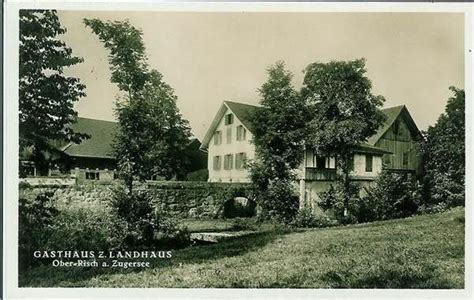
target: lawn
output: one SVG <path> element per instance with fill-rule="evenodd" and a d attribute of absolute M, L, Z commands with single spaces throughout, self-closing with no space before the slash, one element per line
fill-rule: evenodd
<path fill-rule="evenodd" d="M 464 288 L 464 209 L 454 209 L 443 213 L 418 216 L 405 219 L 329 228 L 294 231 L 271 230 L 211 245 L 201 245 L 174 251 L 171 260 L 154 260 L 152 268 L 129 270 L 91 268 L 87 269 L 73 268 L 54 268 L 50 266 L 36 267 L 20 277 L 20 286 L 67 287 L 162 287 L 202 288 L 206 287 L 291 288 Z"/>

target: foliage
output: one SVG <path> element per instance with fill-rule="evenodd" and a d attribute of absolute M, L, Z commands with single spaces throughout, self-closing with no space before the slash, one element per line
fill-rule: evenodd
<path fill-rule="evenodd" d="M 387 172 L 382 172 L 374 183 L 366 187 L 361 192 L 359 186 L 355 183 L 351 183 L 350 194 L 350 201 L 347 210 L 347 215 L 344 217 L 344 210 L 345 192 L 341 183 L 337 183 L 335 186 L 331 185 L 328 190 L 320 194 L 321 202 L 317 204 L 324 210 L 334 215 L 337 220 L 342 223 L 359 223 L 398 218 L 402 218 L 410 216 L 416 213 L 421 201 L 421 189 L 415 180 L 404 174 L 399 174 Z"/>
<path fill-rule="evenodd" d="M 53 230 L 52 226 L 54 218 L 58 215 L 58 210 L 56 209 L 52 200 L 53 193 L 51 192 L 38 193 L 34 198 L 22 197 L 19 198 L 19 269 L 25 269 L 33 264 L 33 252 L 39 250 L 47 250 L 45 246 L 44 241 L 48 239 Z"/>
<path fill-rule="evenodd" d="M 188 143 L 190 131 L 187 121 L 183 119 L 176 105 L 176 97 L 172 89 L 162 81 L 162 75 L 156 71 L 151 71 L 149 79 L 143 88 L 141 98 L 117 103 L 116 112 L 120 126 L 114 145 L 114 151 L 118 161 L 122 177 L 137 178 L 142 181 L 148 179 L 153 175 L 163 176 L 168 180 L 184 171 L 184 166 L 182 154 Z"/>
<path fill-rule="evenodd" d="M 74 200 L 76 201 L 59 202 L 56 206 L 59 213 L 54 219 L 51 228 L 51 235 L 44 241 L 50 249 L 73 250 L 83 249 L 99 251 L 118 248 L 122 242 L 125 226 L 124 222 L 120 222 L 113 213 L 108 201 L 103 201 L 99 199 L 95 199 L 91 201 Z"/>
<path fill-rule="evenodd" d="M 165 246 L 169 246 L 175 242 L 174 246 L 181 246 L 189 242 L 189 237 L 186 229 L 179 228 L 175 222 L 170 219 L 165 217 L 163 213 L 153 206 L 151 196 L 147 191 L 139 190 L 130 193 L 122 186 L 116 186 L 111 203 L 112 209 L 119 221 L 125 223 L 125 228 L 122 234 L 124 237 L 122 247 L 127 248 L 150 248 L 158 245 Z"/>
<path fill-rule="evenodd" d="M 457 208 L 440 214 L 415 216 L 411 218 L 296 232 L 267 231 L 224 241 L 210 245 L 187 248 L 173 251 L 173 259 L 151 260 L 151 268 L 129 271 L 92 268 L 59 268 L 45 265 L 20 274 L 19 287 L 76 287 L 169 288 L 396 288 L 450 288 L 463 289 L 465 285 L 465 225 L 461 221 L 464 214 L 464 208 Z"/>
<path fill-rule="evenodd" d="M 142 38 L 142 31 L 132 26 L 128 20 L 124 21 L 104 22 L 98 19 L 84 19 L 84 24 L 92 29 L 92 30 L 104 44 L 105 48 L 110 51 L 108 56 L 110 68 L 112 73 L 111 82 L 117 84 L 120 90 L 128 92 L 132 98 L 141 91 L 148 79 L 148 68 L 147 59 L 145 53 L 145 47 Z"/>
<path fill-rule="evenodd" d="M 289 181 L 294 178 L 293 169 L 297 168 L 303 159 L 303 145 L 305 122 L 305 114 L 304 103 L 295 90 L 291 82 L 293 75 L 285 69 L 284 63 L 280 61 L 267 69 L 268 79 L 259 90 L 261 98 L 260 103 L 263 109 L 254 114 L 250 118 L 253 125 L 253 141 L 256 151 L 256 162 L 249 163 L 250 177 L 255 188 L 257 200 L 261 202 L 264 214 L 288 221 L 295 214 L 294 207 L 294 194 L 289 189 Z M 282 194 L 281 200 L 278 194 L 284 190 L 290 193 Z"/>
<path fill-rule="evenodd" d="M 89 135 L 73 131 L 69 125 L 76 121 L 77 114 L 74 110 L 74 103 L 85 96 L 85 87 L 77 78 L 65 76 L 63 72 L 65 68 L 81 63 L 83 59 L 72 55 L 72 49 L 57 37 L 67 31 L 61 25 L 55 10 L 24 10 L 19 11 L 20 17 L 19 72 L 19 128 L 21 152 L 26 148 L 32 148 L 31 159 L 35 161 L 40 173 L 44 173 L 47 167 L 47 151 L 51 151 L 52 147 L 49 142 L 53 140 L 60 140 L 78 143 Z"/>
<path fill-rule="evenodd" d="M 263 220 L 267 219 L 271 219 L 281 223 L 288 224 L 294 219 L 298 212 L 299 206 L 299 197 L 295 191 L 293 184 L 291 181 L 278 180 L 270 184 L 265 191 L 259 191 L 257 200 L 262 210 L 259 216 L 259 218 Z"/>
<path fill-rule="evenodd" d="M 207 182 L 209 175 L 209 171 L 206 167 L 206 169 L 202 169 L 186 174 L 186 181 L 192 181 Z"/>
<path fill-rule="evenodd" d="M 336 182 L 335 186 L 331 184 L 327 190 L 319 194 L 320 200 L 321 201 L 317 204 L 332 217 L 336 219 L 339 223 L 343 224 L 356 223 L 357 219 L 354 214 L 356 202 L 357 202 L 359 197 L 360 191 L 360 187 L 356 183 L 352 182 L 349 183 L 349 187 L 347 190 L 341 182 Z M 353 201 L 348 201 L 348 206 L 345 205 L 346 201 L 346 196 Z"/>
<path fill-rule="evenodd" d="M 406 176 L 407 175 L 386 172 L 382 172 L 373 185 L 365 188 L 365 195 L 359 198 L 355 206 L 353 213 L 359 222 L 369 222 L 379 220 L 408 217 L 416 213 L 421 201 L 421 192 L 420 188 L 415 180 Z"/>
<path fill-rule="evenodd" d="M 425 188 L 428 192 L 427 199 L 429 199 L 428 204 L 437 204 L 444 202 L 448 207 L 464 205 L 465 191 L 465 97 L 464 90 L 458 89 L 450 86 L 453 96 L 449 98 L 445 111 L 439 118 L 434 126 L 430 126 L 425 134 L 426 137 L 425 142 L 422 146 L 424 157 L 426 174 L 425 183 Z"/>
<path fill-rule="evenodd" d="M 298 228 L 311 228 L 328 227 L 337 225 L 337 223 L 326 216 L 322 214 L 317 216 L 310 208 L 301 208 L 296 216 L 291 225 Z"/>
<path fill-rule="evenodd" d="M 308 147 L 320 155 L 325 156 L 335 157 L 339 169 L 343 172 L 338 181 L 343 182 L 343 187 L 346 195 L 344 205 L 347 209 L 349 198 L 349 174 L 355 148 L 372 136 L 384 121 L 384 116 L 380 109 L 384 101 L 382 96 L 373 95 L 371 91 L 372 86 L 371 82 L 365 75 L 366 71 L 364 58 L 352 61 L 332 61 L 328 63 L 312 63 L 306 67 L 301 96 L 305 101 L 311 119 L 308 123 L 306 142 Z"/>
<path fill-rule="evenodd" d="M 114 154 L 118 158 L 119 176 L 124 179 L 131 194 L 133 179 L 144 181 L 152 176 L 162 176 L 168 179 L 180 175 L 183 171 L 184 162 L 181 158 L 181 154 L 189 143 L 190 129 L 187 121 L 183 119 L 176 105 L 177 98 L 172 88 L 164 82 L 162 74 L 155 70 L 149 70 L 142 38 L 142 32 L 131 25 L 128 21 L 104 22 L 98 19 L 85 19 L 84 23 L 97 35 L 109 52 L 109 62 L 112 73 L 111 81 L 116 84 L 127 95 L 117 102 L 116 113 L 120 126 L 114 144 Z"/>

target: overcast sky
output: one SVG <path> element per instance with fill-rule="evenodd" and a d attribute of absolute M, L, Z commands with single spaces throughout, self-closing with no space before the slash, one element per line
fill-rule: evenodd
<path fill-rule="evenodd" d="M 331 60 L 349 60 L 365 57 L 367 61 L 368 77 L 372 80 L 374 93 L 383 95 L 386 99 L 385 107 L 406 104 L 419 128 L 424 129 L 433 124 L 443 111 L 450 93 L 448 87 L 453 85 L 464 89 L 464 23 L 462 14 L 406 13 L 238 13 L 166 12 L 95 12 L 59 11 L 60 23 L 69 30 L 62 38 L 73 49 L 73 53 L 84 58 L 84 62 L 67 70 L 68 75 L 79 77 L 87 87 L 87 96 L 81 99 L 76 106 L 79 116 L 114 121 L 113 104 L 119 92 L 116 86 L 110 83 L 110 74 L 106 51 L 101 43 L 82 22 L 83 17 L 95 17 L 104 20 L 128 20 L 143 31 L 143 37 L 150 66 L 163 73 L 165 81 L 173 87 L 178 98 L 177 104 L 184 117 L 189 120 L 193 133 L 201 139 L 223 100 L 258 103 L 259 98 L 257 90 L 266 79 L 266 68 L 278 60 L 284 60 L 289 70 L 294 73 L 294 85 L 299 89 L 303 79 L 303 69 L 311 62 L 327 62 Z"/>

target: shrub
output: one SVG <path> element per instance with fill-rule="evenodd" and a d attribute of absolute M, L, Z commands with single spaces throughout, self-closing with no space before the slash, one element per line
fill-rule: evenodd
<path fill-rule="evenodd" d="M 441 174 L 433 172 L 432 174 L 427 175 L 424 182 L 427 187 L 424 188 L 429 190 L 428 201 L 427 199 L 426 204 L 438 205 L 442 203 L 448 207 L 465 206 L 465 189 L 464 182 L 458 182 L 461 180 L 454 180 L 449 177 L 448 174 Z"/>
<path fill-rule="evenodd" d="M 186 181 L 194 181 L 207 182 L 209 175 L 208 169 L 203 169 L 199 170 L 186 174 Z"/>
<path fill-rule="evenodd" d="M 365 189 L 366 194 L 358 199 L 353 207 L 353 213 L 359 222 L 367 222 L 377 220 L 381 220 L 407 217 L 413 215 L 417 210 L 421 201 L 421 196 L 420 189 L 414 180 L 402 174 L 383 172 L 373 184 Z"/>
<path fill-rule="evenodd" d="M 48 247 L 52 248 L 68 250 L 86 249 L 87 250 L 104 250 L 113 249 L 119 247 L 122 242 L 125 223 L 120 221 L 113 213 L 109 203 L 97 199 L 90 201 L 84 201 L 78 200 L 66 202 L 59 202 L 57 206 L 59 213 L 54 219 L 51 234 L 47 240 Z"/>
<path fill-rule="evenodd" d="M 114 212 L 120 221 L 125 224 L 123 247 L 130 248 L 137 248 L 135 247 L 148 248 L 158 246 L 173 246 L 174 241 L 177 246 L 182 246 L 186 241 L 189 242 L 189 235 L 186 229 L 179 228 L 176 223 L 166 217 L 164 213 L 160 211 L 152 205 L 152 197 L 146 190 L 138 190 L 130 194 L 124 186 L 117 186 L 114 191 L 114 195 L 111 204 Z"/>
<path fill-rule="evenodd" d="M 264 191 L 257 194 L 257 202 L 262 206 L 262 214 L 260 217 L 264 219 L 267 218 L 286 224 L 290 224 L 298 212 L 299 206 L 299 198 L 289 181 L 277 180 L 279 181 L 274 182 Z"/>
<path fill-rule="evenodd" d="M 292 226 L 300 228 L 316 228 L 333 226 L 337 224 L 337 221 L 332 220 L 325 215 L 315 215 L 310 208 L 304 208 L 300 210 L 291 224 Z"/>
<path fill-rule="evenodd" d="M 341 183 L 338 182 L 334 185 L 330 185 L 329 189 L 319 194 L 320 200 L 318 204 L 328 214 L 333 216 L 336 220 L 342 224 L 356 223 L 357 219 L 354 215 L 354 205 L 357 200 L 359 196 L 359 186 L 354 183 L 350 183 L 349 191 L 350 191 L 350 199 L 348 206 L 347 215 L 344 214 L 345 207 L 344 204 L 344 189 Z"/>
<path fill-rule="evenodd" d="M 46 241 L 53 231 L 52 224 L 59 211 L 54 207 L 54 203 L 52 200 L 53 192 L 42 192 L 33 197 L 19 197 L 19 269 L 25 269 L 33 264 L 33 251 L 40 250 L 48 250 L 44 242 Z"/>

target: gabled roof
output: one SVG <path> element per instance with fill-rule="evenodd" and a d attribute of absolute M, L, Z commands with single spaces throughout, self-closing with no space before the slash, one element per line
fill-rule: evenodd
<path fill-rule="evenodd" d="M 400 105 L 402 106 L 398 106 L 387 108 L 382 110 L 386 117 L 384 124 L 379 128 L 375 134 L 368 139 L 368 144 L 375 145 L 383 136 L 390 128 L 398 117 L 403 114 L 406 118 L 409 128 L 417 135 L 421 135 L 419 130 L 407 109 L 405 105 Z"/>
<path fill-rule="evenodd" d="M 224 101 L 224 102 L 227 106 L 235 115 L 250 132 L 252 132 L 253 127 L 250 121 L 250 115 L 254 113 L 254 112 L 259 110 L 263 107 L 253 105 L 235 102 L 229 101 Z"/>
<path fill-rule="evenodd" d="M 209 143 L 219 123 L 228 107 L 234 114 L 251 133 L 253 127 L 249 119 L 250 114 L 263 108 L 259 106 L 229 101 L 224 101 L 214 118 L 203 140 L 201 147 L 203 149 L 207 149 Z M 387 131 L 399 116 L 403 113 L 411 130 L 415 131 L 420 134 L 418 129 L 407 109 L 405 105 L 398 106 L 382 109 L 382 111 L 386 117 L 384 124 L 380 127 L 374 135 L 369 138 L 367 143 L 364 143 L 361 147 L 368 151 L 371 149 L 371 151 L 385 151 L 374 146 L 377 142 Z"/>
<path fill-rule="evenodd" d="M 80 144 L 70 143 L 61 148 L 68 156 L 79 157 L 114 158 L 112 154 L 112 144 L 118 124 L 115 122 L 93 119 L 78 117 L 77 122 L 71 125 L 71 128 L 76 132 L 89 134 L 91 138 L 82 140 Z"/>
<path fill-rule="evenodd" d="M 249 132 L 252 132 L 253 127 L 250 121 L 250 115 L 256 111 L 263 108 L 262 107 L 254 105 L 236 102 L 228 101 L 224 101 L 220 107 L 204 137 L 202 142 L 201 149 L 207 149 L 208 145 L 211 140 L 214 133 L 220 121 L 223 117 L 228 108 L 232 112 Z"/>

